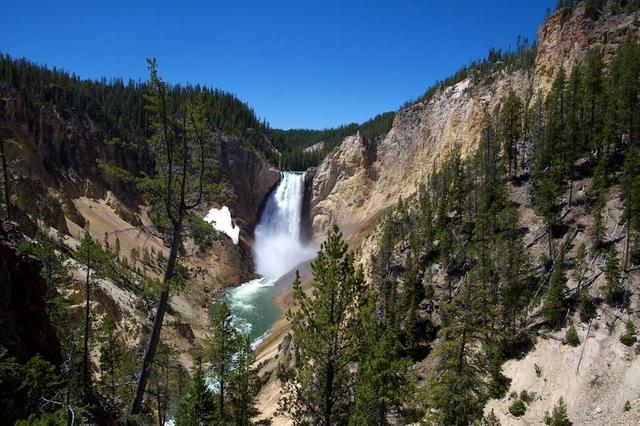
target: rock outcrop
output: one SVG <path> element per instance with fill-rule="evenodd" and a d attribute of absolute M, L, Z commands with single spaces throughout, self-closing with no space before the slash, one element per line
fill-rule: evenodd
<path fill-rule="evenodd" d="M 372 153 L 360 135 L 349 136 L 318 167 L 314 177 L 311 210 L 316 238 L 325 233 L 331 223 L 337 223 L 346 235 L 356 234 L 401 198 L 409 197 L 452 149 L 459 149 L 464 157 L 474 150 L 481 128 L 484 115 L 495 110 L 506 98 L 511 88 L 523 99 L 529 99 L 532 76 L 521 70 L 509 74 L 493 75 L 476 84 L 467 79 L 434 95 L 431 99 L 411 105 L 397 113 L 391 131 L 378 143 L 376 152 Z"/>
<path fill-rule="evenodd" d="M 45 297 L 47 293 L 47 283 L 40 274 L 41 266 L 38 261 L 33 258 L 18 253 L 18 246 L 23 236 L 14 229 L 14 224 L 10 222 L 3 222 L 0 231 L 0 346 L 8 349 L 11 355 L 16 357 L 22 362 L 26 362 L 32 357 L 38 354 L 55 365 L 61 365 L 62 359 L 59 342 L 54 329 L 49 320 L 45 304 Z"/>
<path fill-rule="evenodd" d="M 459 149 L 463 157 L 475 150 L 480 134 L 483 116 L 499 108 L 506 99 L 509 90 L 513 89 L 526 104 L 539 95 L 546 94 L 560 65 L 568 71 L 585 57 L 590 48 L 602 48 L 608 61 L 619 44 L 628 36 L 638 39 L 640 31 L 633 14 L 605 15 L 596 18 L 587 12 L 583 2 L 574 10 L 562 9 L 549 16 L 538 32 L 539 43 L 534 71 L 498 71 L 476 82 L 470 78 L 439 91 L 428 100 L 415 103 L 401 110 L 396 114 L 392 128 L 378 144 L 376 153 L 370 153 L 359 135 L 349 136 L 326 157 L 315 173 L 310 211 L 313 218 L 313 228 L 316 238 L 321 239 L 330 224 L 336 222 L 347 236 L 358 233 L 402 197 L 410 197 L 446 155 L 454 149 Z"/>
<path fill-rule="evenodd" d="M 227 189 L 226 198 L 222 203 L 228 206 L 241 229 L 242 234 L 247 237 L 251 237 L 254 228 L 258 221 L 267 196 L 279 181 L 280 175 L 277 170 L 269 166 L 267 162 L 255 152 L 246 148 L 239 138 L 221 134 L 216 145 L 216 156 L 221 180 Z"/>

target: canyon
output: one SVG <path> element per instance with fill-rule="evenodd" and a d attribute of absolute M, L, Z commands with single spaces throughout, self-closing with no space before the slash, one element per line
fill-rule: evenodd
<path fill-rule="evenodd" d="M 307 292 L 314 286 L 310 262 L 332 226 L 339 226 L 367 279 L 372 280 L 386 220 L 399 203 L 417 199 L 420 191 L 454 151 L 466 160 L 478 151 L 485 116 L 499 112 L 512 92 L 529 108 L 548 94 L 561 67 L 568 73 L 583 61 L 591 49 L 600 49 L 607 64 L 625 39 L 640 40 L 640 27 L 636 13 L 617 13 L 594 17 L 581 2 L 574 9 L 562 8 L 549 15 L 539 29 L 533 67 L 503 66 L 482 75 L 470 75 L 396 111 L 390 130 L 372 142 L 359 132 L 346 137 L 318 165 L 302 173 L 282 172 L 264 153 L 279 154 L 265 136 L 261 152 L 241 136 L 220 130 L 214 131 L 217 181 L 223 189 L 222 199 L 198 207 L 198 216 L 212 219 L 224 211 L 225 229 L 239 230 L 239 239 L 219 231 L 211 245 L 202 250 L 191 235 L 184 239 L 179 255 L 186 266 L 200 271 L 184 290 L 172 293 L 161 339 L 178 352 L 178 362 L 192 374 L 196 369 L 200 352 L 210 335 L 210 313 L 223 301 L 230 305 L 238 327 L 250 333 L 255 349 L 260 388 L 256 398 L 261 418 L 277 424 L 291 424 L 291 420 L 277 411 L 281 392 L 280 367 L 291 364 L 293 349 L 290 324 L 282 314 L 294 307 L 291 286 L 296 268 Z M 147 151 L 109 142 L 92 118 L 80 112 L 66 116 L 48 104 L 28 105 L 15 89 L 0 82 L 2 132 L 17 143 L 8 146 L 8 157 L 16 159 L 13 204 L 32 220 L 32 225 L 58 237 L 71 254 L 86 232 L 111 247 L 118 246 L 122 256 L 133 268 L 145 266 L 131 253 L 146 250 L 167 256 L 168 246 L 151 219 L 150 209 L 137 187 L 107 174 L 99 164 L 108 163 L 130 171 L 152 171 L 154 162 Z M 576 424 L 636 424 L 640 416 L 637 397 L 640 384 L 640 360 L 634 352 L 617 344 L 622 333 L 615 310 L 603 307 L 596 316 L 601 328 L 576 326 L 585 346 L 571 347 L 561 344 L 564 329 L 542 334 L 528 353 L 506 362 L 503 370 L 511 380 L 511 391 L 530 390 L 538 397 L 520 420 L 509 414 L 510 397 L 490 399 L 484 411 L 494 410 L 503 424 L 537 424 L 562 396 Z M 43 352 L 59 364 L 60 352 L 41 307 L 43 283 L 29 275 L 30 264 L 25 260 L 8 273 L 25 275 L 33 284 L 34 302 L 26 307 L 16 303 L 1 307 L 13 324 L 2 337 L 16 347 Z M 154 303 L 141 303 L 136 293 L 104 278 L 96 286 L 95 314 L 116 313 L 118 334 L 126 337 L 126 330 L 136 329 L 139 337 L 151 328 Z M 540 257 L 547 248 L 538 235 L 544 227 L 542 218 L 533 209 L 527 189 L 509 183 L 509 198 L 518 204 L 518 219 L 532 256 Z M 606 193 L 606 209 L 614 243 L 622 247 L 620 188 L 615 188 Z M 564 215 L 566 223 L 576 226 L 576 243 L 586 241 L 594 220 L 589 209 L 578 207 Z M 413 366 L 422 386 L 427 383 L 437 359 L 431 352 Z M 75 267 L 75 283 L 61 293 L 73 305 L 81 304 L 83 272 Z M 17 248 L 12 231 L 0 229 L 0 253 L 7 263 L 16 263 L 6 247 Z M 26 312 L 36 312 L 24 327 L 41 327 L 40 341 L 31 341 L 15 323 Z M 408 240 L 393 247 L 392 259 L 398 264 L 405 262 Z M 439 264 L 430 271 L 438 285 L 442 285 L 443 269 Z M 309 154 L 323 149 L 324 141 L 304 148 Z M 592 182 L 585 178 L 574 183 L 583 192 Z M 598 292 L 604 284 L 604 276 L 593 280 Z M 633 409 L 622 412 L 623 402 L 632 400 Z M 603 262 L 592 262 L 602 275 Z M 636 289 L 638 276 L 629 275 Z M 14 287 L 6 288 L 7 294 L 17 294 Z M 536 369 L 544 371 L 542 381 Z M 442 341 L 435 337 L 434 348 Z"/>

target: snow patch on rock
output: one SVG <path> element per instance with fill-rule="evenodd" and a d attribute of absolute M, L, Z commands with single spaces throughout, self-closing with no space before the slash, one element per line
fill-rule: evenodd
<path fill-rule="evenodd" d="M 240 226 L 234 225 L 229 208 L 225 205 L 221 209 L 214 208 L 210 209 L 208 213 L 204 218 L 205 221 L 211 224 L 217 231 L 222 232 L 229 236 L 236 245 L 239 240 Z"/>

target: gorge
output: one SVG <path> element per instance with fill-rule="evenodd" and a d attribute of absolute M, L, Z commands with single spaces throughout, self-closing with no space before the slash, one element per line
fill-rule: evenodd
<path fill-rule="evenodd" d="M 70 414 L 92 424 L 204 424 L 336 424 L 502 425 L 637 424 L 640 419 L 640 296 L 640 2 L 633 0 L 563 0 L 541 21 L 535 41 L 519 39 L 515 49 L 491 49 L 486 58 L 472 61 L 397 109 L 364 121 L 325 129 L 275 129 L 233 94 L 201 85 L 181 85 L 162 81 L 152 66 L 149 81 L 88 80 L 26 60 L 0 54 L 0 158 L 5 160 L 0 217 L 0 380 L 0 408 L 11 422 L 31 416 L 48 424 L 69 423 Z M 141 359 L 153 351 L 136 412 L 129 412 L 133 384 L 141 375 Z M 217 320 L 223 303 L 229 310 L 230 323 Z M 173 173 L 182 173 L 183 190 L 181 199 Z M 155 329 L 157 350 L 146 350 Z M 220 387 L 204 385 L 219 376 Z M 162 299 L 167 313 L 158 316 Z M 183 161 L 167 165 L 168 157 Z"/>
<path fill-rule="evenodd" d="M 314 247 L 301 243 L 302 204 L 305 178 L 305 173 L 297 172 L 282 172 L 280 182 L 268 197 L 266 204 L 254 232 L 253 252 L 256 272 L 260 277 L 226 290 L 218 297 L 214 310 L 219 308 L 220 303 L 227 303 L 234 319 L 234 325 L 250 336 L 253 347 L 257 346 L 267 334 L 272 324 L 278 319 L 281 311 L 272 299 L 283 289 L 274 287 L 277 280 L 301 263 L 313 257 L 316 251 Z"/>

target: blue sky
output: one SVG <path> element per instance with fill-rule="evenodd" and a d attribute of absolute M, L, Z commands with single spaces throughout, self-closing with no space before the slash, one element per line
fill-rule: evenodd
<path fill-rule="evenodd" d="M 0 51 L 71 71 L 85 78 L 114 77 L 146 79 L 146 57 L 157 57 L 162 77 L 171 82 L 198 83 L 227 90 L 246 102 L 275 128 L 323 128 L 350 122 L 361 122 L 381 112 L 397 109 L 402 103 L 423 93 L 432 83 L 449 75 L 472 59 L 485 57 L 490 47 L 506 48 L 514 45 L 519 34 L 532 40 L 548 9 L 554 9 L 556 0 L 485 1 L 405 0 L 360 0 L 214 1 L 200 0 L 59 1 L 2 0 L 3 23 L 0 27 Z"/>

